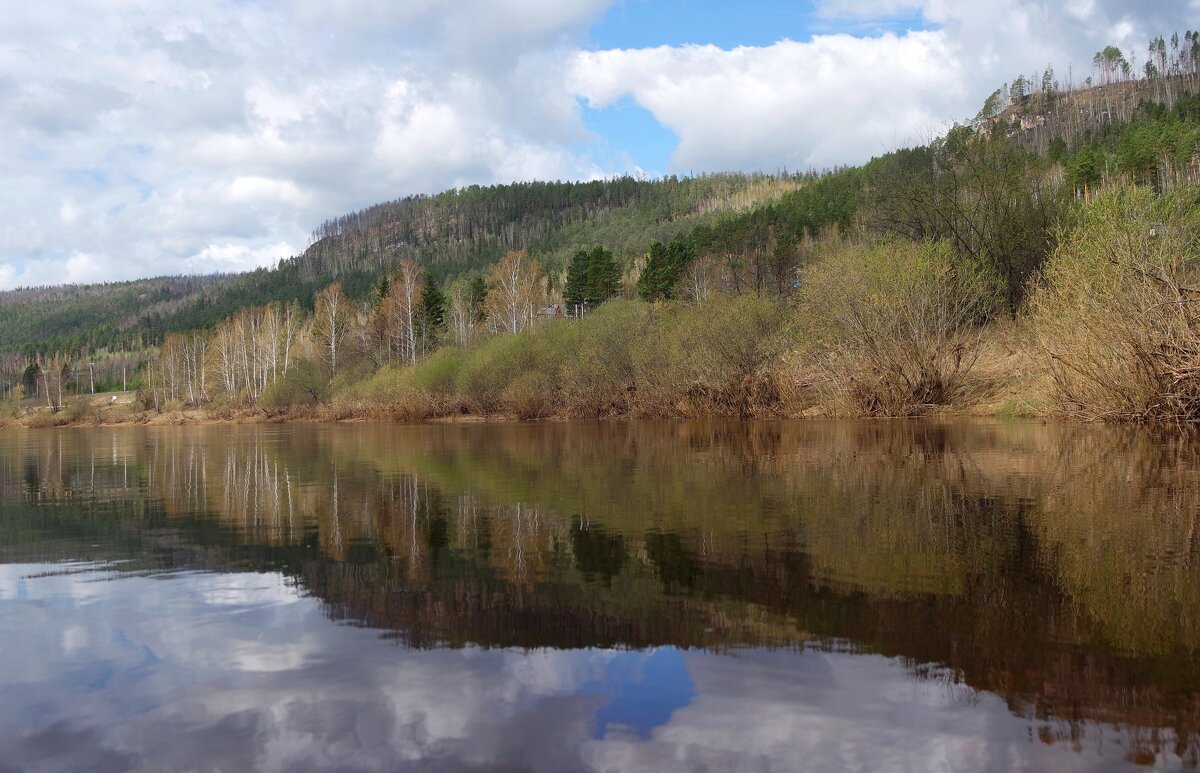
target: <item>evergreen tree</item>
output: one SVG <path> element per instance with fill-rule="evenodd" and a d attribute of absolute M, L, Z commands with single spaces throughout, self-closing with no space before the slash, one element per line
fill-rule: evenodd
<path fill-rule="evenodd" d="M 377 305 L 389 296 L 391 291 L 391 284 L 388 274 L 385 270 L 381 275 L 375 289 L 375 301 Z"/>
<path fill-rule="evenodd" d="M 610 251 L 601 246 L 597 246 L 590 251 L 581 250 L 573 256 L 568 267 L 566 284 L 564 288 L 564 299 L 568 313 L 576 313 L 576 309 L 593 307 L 610 299 L 620 292 L 621 271 Z"/>
<path fill-rule="evenodd" d="M 26 397 L 37 394 L 38 384 L 41 369 L 36 362 L 31 362 L 25 370 L 22 376 L 21 382 L 25 393 Z"/>
<path fill-rule="evenodd" d="M 675 238 L 668 246 L 656 241 L 652 246 L 646 265 L 638 282 L 638 294 L 644 300 L 669 299 L 673 297 L 674 289 L 682 273 L 696 256 L 692 246 L 681 238 Z"/>
<path fill-rule="evenodd" d="M 445 324 L 446 308 L 446 297 L 443 292 L 431 278 L 427 278 L 420 297 L 420 303 L 418 313 L 418 323 L 420 330 L 422 342 L 422 349 L 427 352 L 436 347 Z"/>
<path fill-rule="evenodd" d="M 566 282 L 564 288 L 564 301 L 568 314 L 575 314 L 577 308 L 587 303 L 590 256 L 589 252 L 581 250 L 574 254 L 568 266 Z"/>
<path fill-rule="evenodd" d="M 588 259 L 588 265 L 586 295 L 587 302 L 594 306 L 609 300 L 619 294 L 621 287 L 621 270 L 611 252 L 603 247 L 597 246 L 590 252 Z"/>
<path fill-rule="evenodd" d="M 488 292 L 488 288 L 485 280 L 482 275 L 476 275 L 472 281 L 470 289 L 470 303 L 475 315 L 475 322 L 483 322 L 486 318 L 485 300 Z"/>

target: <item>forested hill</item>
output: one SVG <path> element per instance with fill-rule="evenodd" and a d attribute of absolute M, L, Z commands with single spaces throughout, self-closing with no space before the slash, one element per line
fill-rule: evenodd
<path fill-rule="evenodd" d="M 1007 282 L 1014 311 L 1026 280 L 1046 256 L 1064 200 L 1086 200 L 1097 187 L 1119 181 L 1162 189 L 1200 184 L 1200 34 L 1188 32 L 1182 39 L 1152 41 L 1153 60 L 1139 78 L 1115 48 L 1097 53 L 1096 78 L 1078 87 L 1059 83 L 1052 71 L 1018 77 L 991 95 L 976 118 L 924 147 L 897 150 L 857 167 L 816 174 L 723 174 L 650 180 L 627 177 L 585 182 L 531 182 L 458 189 L 435 195 L 402 198 L 333 219 L 315 228 L 309 248 L 269 269 L 228 276 L 164 278 L 101 285 L 0 292 L 0 355 L 60 354 L 75 359 L 100 349 L 129 349 L 160 342 L 167 333 L 208 328 L 243 308 L 281 300 L 311 309 L 315 293 L 336 280 L 351 300 L 364 302 L 382 275 L 404 258 L 413 260 L 437 283 L 460 277 L 474 279 L 509 250 L 524 249 L 547 270 L 551 293 L 562 288 L 563 270 L 575 252 L 604 246 L 628 272 L 654 243 L 681 239 L 692 253 L 723 265 L 731 291 L 788 294 L 821 233 L 831 225 L 911 238 L 949 240 L 958 252 L 986 259 Z"/>
<path fill-rule="evenodd" d="M 242 307 L 283 300 L 311 307 L 313 294 L 332 281 L 340 281 L 351 298 L 364 298 L 384 268 L 407 256 L 422 264 L 438 279 L 481 270 L 512 248 L 525 248 L 549 268 L 560 268 L 575 250 L 602 244 L 624 260 L 641 253 L 654 240 L 669 240 L 735 211 L 758 211 L 787 192 L 801 189 L 813 176 L 720 174 L 686 178 L 640 179 L 628 177 L 586 182 L 536 182 L 458 189 L 431 196 L 413 196 L 375 206 L 325 222 L 314 231 L 312 244 L 300 255 L 281 260 L 277 267 L 228 276 L 196 278 L 160 278 L 126 283 L 0 291 L 0 354 L 36 351 L 75 354 L 98 348 L 120 348 L 158 342 L 165 333 L 209 327 Z"/>

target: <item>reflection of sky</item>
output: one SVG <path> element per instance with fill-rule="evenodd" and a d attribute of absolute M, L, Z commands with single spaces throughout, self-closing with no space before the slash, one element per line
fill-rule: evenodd
<path fill-rule="evenodd" d="M 0 769 L 181 770 L 198 766 L 222 770 L 694 770 L 872 770 L 1087 769 L 1121 763 L 1115 736 L 1079 751 L 1040 745 L 1030 724 L 1012 715 L 998 698 L 935 680 L 917 680 L 895 659 L 823 652 L 743 651 L 722 655 L 665 648 L 640 652 L 589 650 L 405 650 L 367 629 L 330 622 L 316 600 L 305 596 L 274 574 L 183 574 L 153 577 L 121 575 L 94 569 L 37 578 L 47 566 L 0 566 L 0 695 Z"/>

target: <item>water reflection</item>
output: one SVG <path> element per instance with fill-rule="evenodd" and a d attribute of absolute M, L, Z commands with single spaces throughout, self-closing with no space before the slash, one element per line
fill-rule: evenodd
<path fill-rule="evenodd" d="M 1055 425 L 871 423 L 108 429 L 15 434 L 0 440 L 0 634 L 20 646 L 1 668 L 12 761 L 73 748 L 112 751 L 111 765 L 195 766 L 214 733 L 243 739 L 217 767 L 448 767 L 581 768 L 826 763 L 832 766 L 997 768 L 1027 763 L 1073 769 L 1132 761 L 1195 765 L 1200 741 L 1200 598 L 1195 528 L 1200 512 L 1200 455 L 1190 442 L 1105 429 Z M 115 708 L 136 727 L 116 733 L 106 722 Z"/>

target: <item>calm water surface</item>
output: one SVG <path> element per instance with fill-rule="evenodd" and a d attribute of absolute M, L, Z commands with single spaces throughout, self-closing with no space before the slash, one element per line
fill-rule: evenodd
<path fill-rule="evenodd" d="M 1200 748 L 1200 444 L 1142 433 L 1037 423 L 696 423 L 71 429 L 0 433 L 0 770 L 1011 770 L 1092 770 L 1195 767 Z"/>

